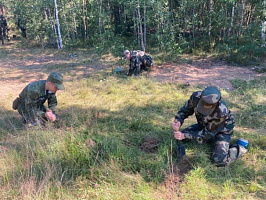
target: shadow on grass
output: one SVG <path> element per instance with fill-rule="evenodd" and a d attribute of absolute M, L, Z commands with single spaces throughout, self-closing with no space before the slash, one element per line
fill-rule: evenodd
<path fill-rule="evenodd" d="M 67 108 L 61 108 L 59 113 L 64 121 L 64 126 L 58 129 L 51 129 L 31 130 L 28 132 L 21 130 L 16 133 L 14 127 L 20 127 L 16 114 L 12 111 L 7 111 L 2 109 L 1 114 L 8 113 L 9 118 L 6 116 L 0 119 L 0 123 L 2 126 L 1 138 L 6 138 L 10 135 L 15 134 L 19 134 L 24 140 L 9 140 L 1 141 L 1 145 L 9 149 L 13 147 L 14 143 L 20 148 L 15 149 L 22 159 L 26 157 L 31 161 L 28 165 L 24 165 L 19 169 L 14 170 L 14 176 L 9 175 L 17 180 L 21 174 L 36 177 L 39 182 L 46 180 L 58 181 L 63 184 L 67 184 L 81 176 L 91 180 L 116 181 L 108 178 L 113 172 L 106 173 L 105 166 L 115 162 L 123 172 L 129 173 L 136 173 L 141 174 L 145 181 L 159 183 L 163 181 L 170 164 L 169 159 L 176 160 L 175 152 L 171 152 L 171 144 L 175 142 L 169 122 L 173 117 L 170 112 L 174 109 L 175 102 L 173 100 L 165 104 L 165 102 L 155 102 L 151 104 L 143 106 L 126 106 L 118 110 L 112 111 L 95 107 L 85 108 L 78 106 L 71 106 Z M 230 180 L 235 184 L 249 183 L 252 181 L 260 181 L 265 183 L 264 179 L 255 179 L 252 177 L 265 177 L 265 167 L 262 165 L 257 165 L 255 171 L 256 160 L 252 163 L 241 159 L 231 166 L 224 168 L 218 168 L 212 165 L 210 160 L 211 150 L 207 145 L 199 145 L 194 142 L 186 143 L 186 151 L 191 152 L 187 156 L 191 164 L 185 174 L 198 167 L 204 168 L 205 172 L 205 179 L 209 182 L 222 187 L 224 183 Z M 146 136 L 151 136 L 157 139 L 159 143 L 156 153 L 147 153 L 141 150 L 140 146 Z M 31 148 L 31 154 L 24 152 L 28 144 Z M 96 145 L 88 146 L 87 140 L 93 140 Z M 264 150 L 263 143 L 258 146 L 259 150 Z M 261 197 L 261 192 L 258 192 L 257 197 Z M 236 126 L 244 126 L 244 123 Z M 8 123 L 13 124 L 11 128 Z M 244 156 L 253 155 L 249 153 Z M 240 109 L 239 113 L 244 112 Z M 29 141 L 26 139 L 29 135 Z M 169 158 L 171 154 L 173 157 Z"/>

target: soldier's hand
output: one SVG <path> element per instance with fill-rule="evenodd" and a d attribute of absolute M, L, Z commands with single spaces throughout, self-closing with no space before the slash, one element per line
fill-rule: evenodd
<path fill-rule="evenodd" d="M 183 133 L 179 131 L 175 131 L 174 134 L 175 139 L 180 140 L 186 139 L 185 138 L 185 137 Z"/>
<path fill-rule="evenodd" d="M 45 114 L 45 116 L 49 121 L 54 122 L 56 119 L 56 115 L 51 112 L 53 111 L 47 111 Z"/>
<path fill-rule="evenodd" d="M 181 125 L 181 123 L 175 119 L 173 123 L 172 122 L 172 127 L 175 131 L 179 131 L 179 129 Z"/>

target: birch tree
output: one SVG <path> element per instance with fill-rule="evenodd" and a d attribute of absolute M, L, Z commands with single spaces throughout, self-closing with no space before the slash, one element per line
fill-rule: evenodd
<path fill-rule="evenodd" d="M 142 24 L 142 20 L 140 12 L 140 5 L 139 0 L 138 1 L 138 6 L 137 10 L 138 14 L 138 21 L 139 29 L 140 41 L 142 50 L 145 51 L 144 41 L 143 34 Z"/>
<path fill-rule="evenodd" d="M 264 0 L 264 8 L 263 12 L 262 27 L 262 31 L 261 35 L 262 41 L 261 47 L 265 47 L 266 46 L 265 43 L 265 34 L 266 20 L 266 0 Z"/>
<path fill-rule="evenodd" d="M 59 48 L 60 50 L 63 49 L 62 39 L 61 35 L 60 24 L 58 16 L 58 13 L 57 2 L 58 1 L 54 0 L 55 8 L 55 16 L 57 24 L 57 29 L 59 40 Z"/>
<path fill-rule="evenodd" d="M 235 1 L 233 1 L 232 11 L 231 18 L 231 24 L 229 30 L 229 36 L 231 36 L 231 33 L 234 25 L 234 21 L 235 9 Z"/>

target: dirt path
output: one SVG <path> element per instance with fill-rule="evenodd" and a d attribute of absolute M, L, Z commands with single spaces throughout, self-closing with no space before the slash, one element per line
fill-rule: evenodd
<path fill-rule="evenodd" d="M 81 54 L 75 55 L 74 58 L 66 53 L 62 54 L 54 50 L 45 50 L 38 48 L 27 49 L 16 47 L 16 42 L 14 41 L 4 46 L 0 46 L 0 98 L 17 96 L 20 92 L 29 82 L 46 78 L 50 71 L 56 70 L 68 76 L 65 77 L 66 81 L 70 81 L 75 76 L 83 77 L 105 68 L 112 68 L 113 62 L 104 65 L 99 60 L 95 62 L 90 59 L 92 55 L 85 51 Z M 265 75 L 256 72 L 248 68 L 229 66 L 222 62 L 215 62 L 210 58 L 203 59 L 194 59 L 190 64 L 184 63 L 185 64 L 167 63 L 159 65 L 155 65 L 149 75 L 149 77 L 161 81 L 173 82 L 185 84 L 195 85 L 199 84 L 204 86 L 214 84 L 222 88 L 230 90 L 233 89 L 230 80 L 238 78 L 238 79 L 249 80 L 257 79 Z M 74 68 L 73 65 L 78 59 L 78 63 Z"/>
<path fill-rule="evenodd" d="M 226 65 L 225 62 L 220 61 L 218 62 L 212 61 L 211 57 L 205 59 L 201 59 L 193 60 L 191 64 L 166 64 L 158 66 L 155 66 L 154 70 L 150 74 L 150 76 L 159 80 L 164 81 L 170 81 L 184 84 L 197 85 L 205 85 L 203 86 L 212 85 L 216 85 L 223 89 L 232 90 L 233 88 L 230 80 L 236 79 L 251 80 L 258 79 L 266 74 L 260 74 L 249 68 L 239 67 Z"/>

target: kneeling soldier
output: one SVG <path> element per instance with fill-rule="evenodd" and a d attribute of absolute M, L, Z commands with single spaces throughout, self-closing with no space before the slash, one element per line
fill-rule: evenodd
<path fill-rule="evenodd" d="M 57 90 L 64 90 L 65 88 L 63 84 L 63 79 L 62 75 L 56 72 L 52 72 L 48 77 L 47 80 L 42 80 L 33 82 L 27 85 L 20 94 L 18 98 L 13 102 L 13 109 L 18 110 L 19 114 L 23 117 L 24 121 L 26 124 L 35 126 L 44 121 L 42 120 L 48 121 L 55 122 L 58 117 L 56 113 L 57 101 L 56 94 L 55 96 Z M 48 103 L 48 107 L 43 106 L 47 99 Z"/>
<path fill-rule="evenodd" d="M 189 140 L 196 139 L 199 143 L 206 141 L 213 144 L 212 161 L 218 166 L 225 166 L 230 164 L 247 152 L 246 146 L 247 148 L 248 141 L 243 139 L 239 139 L 238 143 L 231 146 L 229 146 L 230 141 L 233 134 L 233 130 L 235 123 L 234 117 L 232 116 L 230 111 L 226 105 L 224 101 L 221 100 L 221 94 L 217 87 L 210 86 L 206 88 L 202 91 L 194 92 L 190 98 L 187 102 L 179 111 L 175 117 L 175 121 L 173 122 L 172 126 L 174 130 L 174 135 L 177 140 L 182 140 L 184 139 Z M 194 111 L 198 123 L 188 127 L 181 131 L 178 130 L 188 116 L 193 115 Z"/>
<path fill-rule="evenodd" d="M 126 50 L 122 53 L 124 54 L 124 59 L 126 59 L 130 61 L 129 68 L 129 72 L 128 70 L 127 76 L 131 76 L 134 73 L 135 76 L 138 76 L 141 71 L 142 70 L 143 70 L 147 71 L 149 67 L 152 67 L 152 60 L 151 56 L 145 53 L 144 51 L 136 50 L 128 51 L 130 50 Z"/>

